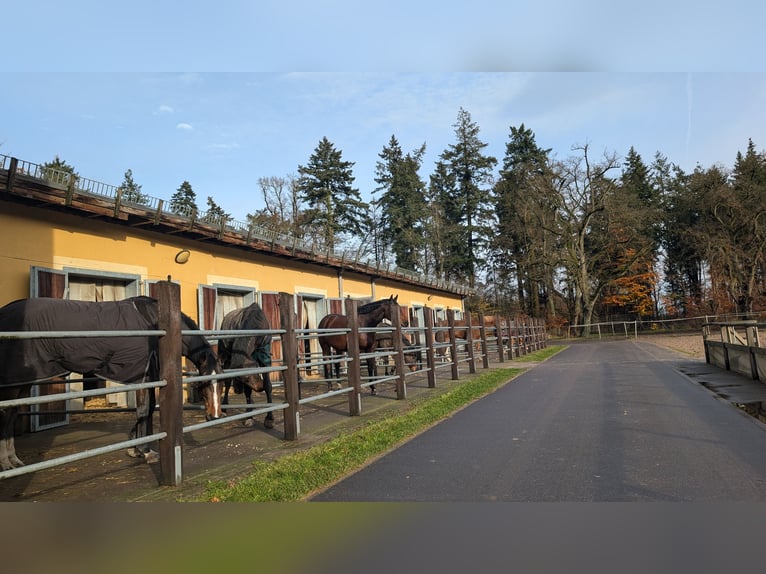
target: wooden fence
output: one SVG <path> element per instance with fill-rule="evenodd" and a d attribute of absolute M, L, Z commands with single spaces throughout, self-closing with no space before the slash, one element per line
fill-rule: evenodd
<path fill-rule="evenodd" d="M 432 309 L 424 308 L 425 326 L 402 326 L 399 314 L 395 313 L 390 327 L 369 329 L 378 331 L 389 328 L 393 334 L 393 349 L 367 354 L 360 353 L 358 344 L 360 328 L 356 320 L 358 301 L 345 299 L 345 311 L 350 320 L 347 335 L 350 346 L 346 355 L 325 360 L 347 364 L 346 377 L 339 387 L 301 398 L 300 386 L 310 383 L 302 375 L 306 368 L 298 352 L 300 340 L 321 335 L 316 331 L 298 329 L 293 294 L 279 293 L 280 326 L 268 332 L 282 341 L 282 357 L 274 361 L 272 367 L 239 370 L 206 377 L 184 377 L 181 364 L 180 291 L 174 283 L 160 282 L 157 296 L 160 312 L 159 332 L 161 380 L 153 384 L 159 389 L 160 416 L 159 432 L 151 437 L 159 441 L 160 485 L 179 485 L 182 481 L 184 434 L 190 431 L 276 410 L 283 410 L 284 440 L 298 439 L 300 406 L 338 394 L 348 394 L 349 416 L 359 416 L 363 413 L 362 388 L 387 381 L 394 381 L 397 399 L 407 399 L 407 379 L 413 376 L 426 376 L 429 388 L 436 387 L 436 370 L 449 369 L 452 380 L 460 380 L 460 365 L 465 365 L 470 373 L 475 373 L 477 363 L 487 370 L 492 362 L 511 360 L 547 346 L 545 325 L 542 321 L 498 316 L 474 318 L 467 313 L 464 326 L 456 326 L 454 311 L 447 311 L 447 325 L 434 326 Z M 281 402 L 236 406 L 248 412 L 207 422 L 183 425 L 183 385 L 210 379 L 223 379 L 267 371 L 277 373 L 283 397 Z M 116 441 L 111 446 L 0 472 L 0 479 L 26 473 L 125 448 L 125 441 Z M 370 356 L 393 359 L 395 374 L 382 376 L 373 380 L 363 377 L 361 367 Z M 266 333 L 261 331 L 243 331 L 236 334 L 219 331 L 201 331 L 204 336 L 214 339 L 224 336 L 250 336 Z M 405 353 L 417 353 L 424 361 L 413 373 L 406 369 Z M 84 393 L 50 395 L 50 400 L 72 399 Z M 415 342 L 405 349 L 403 336 Z M 109 388 L 99 394 L 120 391 Z M 8 401 L 0 401 L 0 408 L 7 406 Z M 42 397 L 29 400 L 38 402 Z"/>
<path fill-rule="evenodd" d="M 766 382 L 766 348 L 761 347 L 759 329 L 766 328 L 766 324 L 753 321 L 739 321 L 722 323 L 706 323 L 703 327 L 703 336 L 705 348 L 705 356 L 708 363 L 762 382 Z"/>

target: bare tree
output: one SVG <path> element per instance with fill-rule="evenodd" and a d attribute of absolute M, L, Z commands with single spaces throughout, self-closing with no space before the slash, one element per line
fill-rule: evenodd
<path fill-rule="evenodd" d="M 614 197 L 617 187 L 608 174 L 620 166 L 616 154 L 605 154 L 599 162 L 593 163 L 590 157 L 588 143 L 572 149 L 580 154 L 557 164 L 559 180 L 559 209 L 560 225 L 556 228 L 561 235 L 562 257 L 570 285 L 570 299 L 575 307 L 571 311 L 574 321 L 581 321 L 586 327 L 591 324 L 595 307 L 601 293 L 609 281 L 604 272 L 608 267 L 609 246 L 616 240 L 610 233 L 610 199 Z"/>

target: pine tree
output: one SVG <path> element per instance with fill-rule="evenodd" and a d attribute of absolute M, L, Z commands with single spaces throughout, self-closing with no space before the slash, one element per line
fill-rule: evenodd
<path fill-rule="evenodd" d="M 305 166 L 299 166 L 298 188 L 301 198 L 309 206 L 305 212 L 307 225 L 316 228 L 319 232 L 325 246 L 332 249 L 338 240 L 345 236 L 355 237 L 362 240 L 370 233 L 371 221 L 368 204 L 363 201 L 358 189 L 352 187 L 354 179 L 352 172 L 353 162 L 342 161 L 342 153 L 324 136 Z"/>
<path fill-rule="evenodd" d="M 425 151 L 425 144 L 405 156 L 394 135 L 379 156 L 382 160 L 377 163 L 375 180 L 380 186 L 374 192 L 383 192 L 374 204 L 380 210 L 376 243 L 385 246 L 393 252 L 397 266 L 412 270 L 423 269 L 421 257 L 424 246 L 423 232 L 426 213 L 425 185 L 418 174 Z"/>
<path fill-rule="evenodd" d="M 211 196 L 207 196 L 207 210 L 204 216 L 204 221 L 217 225 L 222 225 L 232 219 L 230 214 L 226 213 L 214 200 Z"/>
<path fill-rule="evenodd" d="M 170 202 L 170 209 L 175 213 L 189 217 L 196 217 L 198 210 L 196 203 L 196 194 L 193 190 L 191 184 L 187 181 L 183 181 L 177 190 L 172 196 Z"/>
<path fill-rule="evenodd" d="M 42 173 L 41 175 L 43 179 L 56 183 L 64 185 L 69 185 L 72 177 L 78 178 L 74 168 L 56 155 L 53 161 L 50 161 L 44 164 L 41 168 Z"/>
<path fill-rule="evenodd" d="M 486 249 L 493 234 L 491 223 L 493 218 L 491 207 L 489 186 L 492 181 L 492 170 L 497 162 L 495 157 L 483 155 L 482 150 L 488 145 L 479 139 L 479 126 L 472 121 L 470 113 L 460 107 L 456 124 L 454 123 L 456 142 L 441 154 L 441 160 L 449 169 L 455 180 L 454 198 L 442 197 L 446 218 L 458 233 L 453 244 L 455 250 L 451 253 L 449 269 L 451 277 L 460 280 L 468 280 L 469 287 L 474 287 L 476 282 L 476 268 L 484 265 Z"/>
<path fill-rule="evenodd" d="M 553 196 L 551 182 L 552 175 L 548 165 L 548 156 L 551 150 L 540 148 L 536 143 L 534 133 L 522 124 L 518 127 L 512 127 L 499 179 L 494 188 L 494 197 L 497 220 L 497 231 L 492 244 L 493 262 L 499 294 L 510 300 L 514 283 L 520 308 L 534 317 L 545 316 L 546 305 L 550 316 L 556 313 L 553 297 L 555 268 L 557 261 L 555 234 L 557 204 Z"/>
<path fill-rule="evenodd" d="M 141 192 L 142 186 L 135 183 L 131 169 L 128 169 L 124 174 L 124 179 L 122 183 L 119 187 L 122 201 L 124 201 L 139 204 L 147 204 L 149 200 L 149 197 Z"/>
<path fill-rule="evenodd" d="M 692 232 L 700 226 L 702 221 L 702 214 L 699 201 L 689 183 L 690 177 L 677 166 L 669 162 L 665 156 L 657 153 L 651 169 L 654 187 L 660 190 L 662 198 L 663 220 L 661 227 L 661 246 L 664 257 L 663 268 L 666 298 L 665 305 L 672 316 L 689 316 L 702 312 L 703 300 L 703 267 L 704 263 L 703 246 L 694 239 Z"/>
<path fill-rule="evenodd" d="M 427 215 L 425 229 L 425 245 L 424 272 L 428 274 L 434 272 L 440 277 L 446 277 L 446 270 L 452 247 L 449 240 L 453 235 L 457 235 L 451 227 L 446 212 L 449 205 L 449 200 L 454 194 L 455 184 L 453 176 L 443 162 L 437 161 L 434 171 L 430 176 L 427 194 Z"/>

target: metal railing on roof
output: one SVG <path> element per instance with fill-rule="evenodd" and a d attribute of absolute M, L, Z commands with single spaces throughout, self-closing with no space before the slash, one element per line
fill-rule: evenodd
<path fill-rule="evenodd" d="M 356 265 L 363 265 L 378 272 L 405 278 L 419 284 L 459 293 L 467 293 L 471 290 L 466 286 L 452 281 L 377 262 L 371 258 L 363 256 L 359 250 L 338 250 L 316 242 L 310 243 L 296 237 L 250 223 L 228 218 L 224 221 L 219 213 L 199 212 L 184 206 L 171 209 L 169 202 L 141 193 L 134 196 L 132 200 L 122 194 L 120 187 L 83 177 L 77 174 L 17 159 L 16 175 L 20 175 L 43 181 L 52 186 L 67 189 L 71 186 L 77 193 L 106 198 L 135 206 L 176 217 L 203 222 L 220 229 L 243 236 L 256 238 L 294 251 L 298 250 L 318 256 L 323 256 Z M 12 157 L 0 153 L 0 169 L 9 170 Z"/>

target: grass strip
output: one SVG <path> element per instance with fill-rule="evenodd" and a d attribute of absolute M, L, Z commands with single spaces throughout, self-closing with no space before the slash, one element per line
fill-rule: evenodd
<path fill-rule="evenodd" d="M 274 461 L 255 461 L 252 473 L 238 482 L 209 481 L 201 501 L 225 502 L 281 502 L 302 500 L 312 493 L 338 480 L 367 462 L 451 415 L 459 409 L 499 388 L 525 370 L 518 368 L 502 368 L 480 375 L 440 395 L 426 399 L 405 412 L 371 422 L 356 431 L 341 434 L 325 443 L 300 452 L 282 457 Z M 561 350 L 564 346 L 551 346 L 526 356 L 526 360 L 543 360 Z"/>

